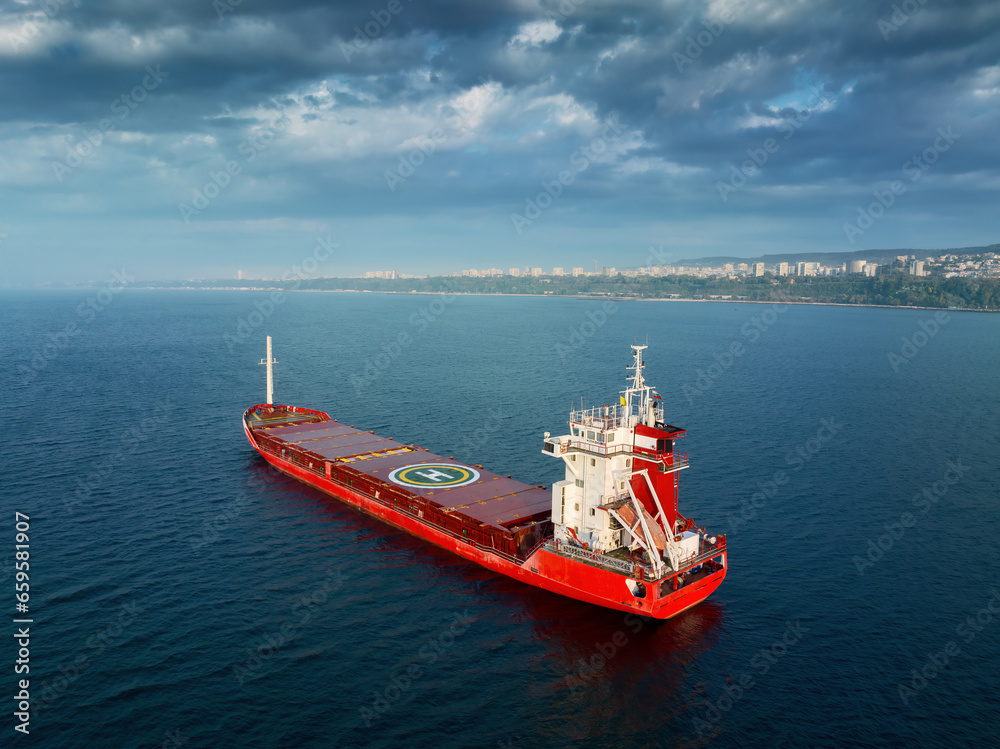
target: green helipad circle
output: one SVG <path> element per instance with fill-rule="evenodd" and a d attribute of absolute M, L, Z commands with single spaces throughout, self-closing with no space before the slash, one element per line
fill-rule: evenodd
<path fill-rule="evenodd" d="M 455 487 L 464 485 L 478 481 L 480 474 L 475 469 L 464 466 L 449 464 L 426 463 L 406 466 L 396 469 L 389 474 L 389 480 L 399 485 L 423 488 L 440 487 Z"/>

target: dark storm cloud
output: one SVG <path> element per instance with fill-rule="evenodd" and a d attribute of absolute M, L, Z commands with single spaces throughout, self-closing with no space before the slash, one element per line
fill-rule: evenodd
<path fill-rule="evenodd" d="M 944 205 L 983 206 L 997 200 L 1000 4 L 968 2 L 826 2 L 718 0 L 711 2 L 616 3 L 579 0 L 480 3 L 379 0 L 363 3 L 194 1 L 172 2 L 51 2 L 22 4 L 0 10 L 1 160 L 8 169 L 3 188 L 29 224 L 65 210 L 166 218 L 223 163 L 239 160 L 242 173 L 198 220 L 236 222 L 264 217 L 322 221 L 344 216 L 425 215 L 461 210 L 494 217 L 499 225 L 570 164 L 586 162 L 543 222 L 586 220 L 617 227 L 622 215 L 661 231 L 671 220 L 700 225 L 697 245 L 713 244 L 705 228 L 722 220 L 756 222 L 770 215 L 801 223 L 801 234 L 829 247 L 844 242 L 838 227 L 873 190 L 903 175 L 906 161 L 932 147 L 942 127 L 959 135 L 897 209 L 898 218 Z M 159 66 L 169 76 L 121 119 L 92 155 L 62 181 L 54 180 L 52 163 L 66 155 L 144 79 L 147 66 Z M 611 116 L 626 124 L 627 133 L 604 144 L 604 153 L 578 161 Z M 767 157 L 733 194 L 719 196 L 741 165 L 766 151 Z M 385 174 L 399 172 L 421 143 L 426 150 L 413 174 L 391 190 Z M 287 124 L 250 160 L 246 143 L 277 122 Z M 994 229 L 981 219 L 963 226 L 978 236 Z M 882 228 L 903 226 L 893 217 Z M 778 149 L 761 151 L 771 138 Z"/>

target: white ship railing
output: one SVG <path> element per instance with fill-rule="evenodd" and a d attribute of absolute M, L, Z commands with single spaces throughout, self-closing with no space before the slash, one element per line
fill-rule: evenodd
<path fill-rule="evenodd" d="M 611 429 L 623 426 L 628 426 L 628 418 L 630 414 L 627 406 L 616 405 L 618 406 L 601 406 L 572 411 L 570 417 L 571 422 L 601 429 Z"/>
<path fill-rule="evenodd" d="M 640 568 L 645 570 L 648 577 L 652 575 L 652 569 L 635 562 L 622 560 L 617 558 L 581 548 L 565 543 L 557 543 L 551 539 L 545 541 L 542 548 L 564 556 L 578 559 L 611 569 L 617 572 L 631 576 Z"/>
<path fill-rule="evenodd" d="M 645 580 L 654 582 L 666 577 L 670 577 L 703 563 L 726 551 L 725 541 L 707 547 L 702 551 L 681 559 L 677 570 L 671 570 L 668 563 L 666 572 L 657 577 L 655 572 L 650 566 L 581 548 L 568 543 L 557 542 L 547 538 L 540 547 L 551 552 L 597 565 L 631 577 L 637 577 L 640 569 Z"/>
<path fill-rule="evenodd" d="M 655 450 L 638 446 L 625 444 L 602 444 L 573 439 L 562 443 L 550 440 L 553 445 L 558 445 L 558 454 L 572 453 L 577 452 L 604 458 L 616 455 L 637 455 L 641 457 L 662 463 L 664 467 L 664 472 L 678 471 L 689 467 L 688 457 L 686 453 L 675 452 L 660 454 Z"/>

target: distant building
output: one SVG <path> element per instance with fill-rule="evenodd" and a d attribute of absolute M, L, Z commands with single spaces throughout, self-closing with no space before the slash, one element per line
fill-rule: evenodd
<path fill-rule="evenodd" d="M 848 265 L 848 272 L 851 274 L 859 274 L 864 273 L 867 263 L 863 260 L 851 260 Z"/>
<path fill-rule="evenodd" d="M 909 274 L 913 276 L 922 276 L 926 275 L 924 268 L 924 261 L 920 261 L 914 260 L 910 264 Z"/>
<path fill-rule="evenodd" d="M 754 263 L 752 267 L 753 267 L 753 275 L 756 277 L 762 277 L 765 271 L 765 267 L 764 263 Z"/>
<path fill-rule="evenodd" d="M 584 269 L 581 267 L 572 267 L 572 276 L 577 277 L 584 275 Z"/>
<path fill-rule="evenodd" d="M 513 267 L 509 269 L 509 275 L 513 277 L 519 277 L 521 274 L 520 268 Z"/>
<path fill-rule="evenodd" d="M 542 275 L 542 269 L 539 267 L 535 267 L 531 268 L 531 275 L 534 277 L 538 277 Z"/>
<path fill-rule="evenodd" d="M 615 267 L 608 267 L 606 266 L 602 268 L 602 274 L 606 276 L 613 276 L 617 275 L 618 271 Z"/>
<path fill-rule="evenodd" d="M 555 276 L 564 276 L 565 274 L 564 269 L 561 267 L 554 267 L 553 270 L 552 275 Z"/>
<path fill-rule="evenodd" d="M 786 262 L 780 262 L 778 265 L 778 276 L 785 276 L 789 275 L 789 264 Z"/>
<path fill-rule="evenodd" d="M 748 272 L 750 271 L 748 264 L 744 263 L 740 263 L 737 267 L 737 271 Z"/>
<path fill-rule="evenodd" d="M 244 274 L 243 270 L 238 270 L 237 275 L 237 279 L 239 280 L 243 280 L 244 278 Z"/>
<path fill-rule="evenodd" d="M 876 276 L 878 269 L 878 264 L 868 263 L 864 265 L 863 272 L 866 277 L 872 277 Z"/>
<path fill-rule="evenodd" d="M 797 262 L 797 275 L 802 276 L 816 276 L 819 270 L 819 263 L 811 262 Z"/>

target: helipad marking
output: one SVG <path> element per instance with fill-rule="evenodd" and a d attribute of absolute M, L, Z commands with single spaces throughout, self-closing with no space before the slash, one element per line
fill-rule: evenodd
<path fill-rule="evenodd" d="M 481 475 L 474 469 L 465 466 L 434 463 L 424 463 L 406 466 L 396 469 L 390 473 L 388 477 L 390 481 L 403 486 L 426 487 L 458 487 L 477 481 Z"/>

